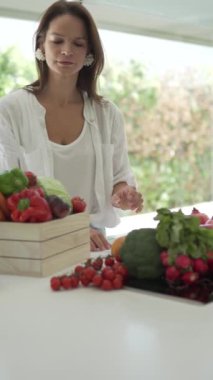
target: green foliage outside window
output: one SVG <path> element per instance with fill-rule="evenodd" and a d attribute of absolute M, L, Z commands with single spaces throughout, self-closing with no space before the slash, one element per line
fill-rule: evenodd
<path fill-rule="evenodd" d="M 23 86 L 32 81 L 35 75 L 35 70 L 34 65 L 23 57 L 18 50 L 14 47 L 10 47 L 1 53 L 0 51 L 0 96 L 3 96 L 12 90 Z"/>
<path fill-rule="evenodd" d="M 212 200 L 213 166 L 212 148 L 213 144 L 212 113 L 213 109 L 213 86 L 211 74 L 198 82 L 200 73 L 192 69 L 186 69 L 180 76 L 173 73 L 168 74 L 159 78 L 151 79 L 146 74 L 146 68 L 136 62 L 132 61 L 127 68 L 114 67 L 105 71 L 102 83 L 102 92 L 120 107 L 124 115 L 126 123 L 126 129 L 129 147 L 129 157 L 140 188 L 144 196 L 145 204 L 144 211 L 152 211 L 162 207 L 178 207 Z"/>

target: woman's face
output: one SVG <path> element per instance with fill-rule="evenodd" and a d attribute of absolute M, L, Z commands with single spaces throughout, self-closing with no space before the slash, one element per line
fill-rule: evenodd
<path fill-rule="evenodd" d="M 71 15 L 63 15 L 57 17 L 50 23 L 43 46 L 44 54 L 45 52 L 46 62 L 50 71 L 61 75 L 72 76 L 77 76 L 84 64 L 84 61 L 88 51 L 88 42 L 85 28 L 84 24 L 81 19 Z"/>

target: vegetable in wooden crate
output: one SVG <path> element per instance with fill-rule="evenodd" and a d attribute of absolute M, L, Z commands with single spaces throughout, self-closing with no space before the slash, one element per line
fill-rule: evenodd
<path fill-rule="evenodd" d="M 121 249 L 120 253 L 122 261 L 126 266 L 128 270 L 129 275 L 138 279 L 153 279 L 158 278 L 162 275 L 164 270 L 160 258 L 160 253 L 162 249 L 156 239 L 156 229 L 150 228 L 141 228 L 143 229 L 134 230 L 129 233 L 126 237 Z"/>
<path fill-rule="evenodd" d="M 43 190 L 39 188 L 32 188 L 28 189 L 25 189 L 19 192 L 15 193 L 11 195 L 7 198 L 7 204 L 9 209 L 11 213 L 11 217 L 12 221 L 17 222 L 28 222 L 33 223 L 50 221 L 52 218 L 52 214 L 49 205 L 47 201 L 44 197 Z"/>
<path fill-rule="evenodd" d="M 0 192 L 5 195 L 7 196 L 22 190 L 28 186 L 28 179 L 27 177 L 22 170 L 18 168 L 15 168 L 9 171 L 5 171 L 0 174 Z"/>
<path fill-rule="evenodd" d="M 37 178 L 37 182 L 38 186 L 42 187 L 44 191 L 46 196 L 50 196 L 54 195 L 59 197 L 71 207 L 71 204 L 70 195 L 64 186 L 60 181 L 50 177 L 44 177 L 40 176 Z"/>
<path fill-rule="evenodd" d="M 54 218 L 62 218 L 66 216 L 71 214 L 72 207 L 71 209 L 71 202 L 70 205 L 66 202 L 60 197 L 56 195 L 50 195 L 45 197 L 48 203 L 51 210 L 52 214 Z"/>
<path fill-rule="evenodd" d="M 58 180 L 54 178 L 42 176 L 38 176 L 31 171 L 24 171 L 19 168 L 14 168 L 0 173 L 0 221 L 28 222 L 35 223 L 43 222 L 58 218 L 63 218 L 73 213 L 77 213 L 85 211 L 86 203 L 83 199 L 78 196 L 72 198 L 63 184 Z"/>
<path fill-rule="evenodd" d="M 2 193 L 0 191 L 0 221 L 5 221 L 10 219 L 10 212 L 7 205 L 7 200 L 6 196 Z"/>

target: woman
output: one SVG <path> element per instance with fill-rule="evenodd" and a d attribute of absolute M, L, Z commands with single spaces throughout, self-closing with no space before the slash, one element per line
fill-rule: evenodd
<path fill-rule="evenodd" d="M 116 106 L 109 101 L 97 94 L 97 80 L 104 66 L 104 56 L 97 28 L 91 16 L 85 7 L 79 3 L 60 0 L 52 4 L 43 15 L 35 35 L 35 54 L 38 73 L 38 80 L 22 89 L 16 90 L 0 100 L 0 154 L 2 169 L 6 169 L 19 166 L 24 170 L 30 170 L 39 175 L 55 177 L 63 183 L 72 196 L 77 195 L 85 199 L 91 220 L 91 228 L 90 232 L 91 250 L 102 250 L 109 249 L 110 245 L 105 238 L 103 231 L 106 227 L 113 227 L 120 221 L 115 208 L 130 209 L 138 212 L 142 210 L 143 200 L 141 194 L 137 192 L 135 182 L 129 164 L 122 115 Z"/>

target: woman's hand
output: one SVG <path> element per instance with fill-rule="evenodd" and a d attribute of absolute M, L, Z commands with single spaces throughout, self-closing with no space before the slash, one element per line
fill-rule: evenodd
<path fill-rule="evenodd" d="M 143 207 L 143 198 L 141 193 L 137 192 L 135 187 L 129 185 L 124 183 L 122 183 L 115 186 L 112 197 L 112 205 L 123 210 L 130 210 L 134 211 L 138 213 L 138 212 L 142 211 Z"/>
<path fill-rule="evenodd" d="M 93 251 L 101 251 L 108 250 L 112 247 L 111 246 L 101 231 L 93 228 L 90 228 L 90 250 Z"/>

